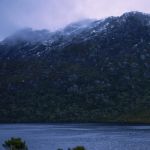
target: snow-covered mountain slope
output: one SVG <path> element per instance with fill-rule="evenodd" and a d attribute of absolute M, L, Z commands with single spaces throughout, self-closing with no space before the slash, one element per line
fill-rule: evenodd
<path fill-rule="evenodd" d="M 94 40 L 99 39 L 103 40 L 109 36 L 113 36 L 111 40 L 116 40 L 113 38 L 117 38 L 124 33 L 121 32 L 129 32 L 133 27 L 133 30 L 138 28 L 136 27 L 141 26 L 149 27 L 150 23 L 150 15 L 141 13 L 139 12 L 130 12 L 124 14 L 120 17 L 111 17 L 101 20 L 85 20 L 75 23 L 73 23 L 69 25 L 65 28 L 61 30 L 54 32 L 50 32 L 46 30 L 43 30 L 35 31 L 29 28 L 19 31 L 13 35 L 5 39 L 1 44 L 1 45 L 10 46 L 20 45 L 19 48 L 21 49 L 27 46 L 28 51 L 29 49 L 28 45 L 33 45 L 31 49 L 37 49 L 37 54 L 38 52 L 39 54 L 38 49 L 40 46 L 46 47 L 45 53 L 46 52 L 47 54 L 47 50 L 57 49 L 59 48 L 61 49 L 73 43 L 83 43 L 89 40 Z M 115 33 L 115 32 L 116 32 L 116 34 L 121 34 L 116 37 Z"/>

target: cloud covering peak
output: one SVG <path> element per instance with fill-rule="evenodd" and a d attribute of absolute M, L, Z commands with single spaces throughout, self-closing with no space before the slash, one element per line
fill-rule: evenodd
<path fill-rule="evenodd" d="M 149 13 L 150 11 L 150 1 L 146 0 L 127 0 L 123 1 L 119 0 L 0 0 L 0 17 L 1 21 L 0 30 L 0 39 L 1 39 L 15 31 L 15 30 L 27 27 L 31 27 L 35 29 L 41 29 L 45 28 L 50 30 L 54 30 L 63 27 L 68 24 L 72 22 L 86 18 L 92 18 L 96 19 L 103 18 L 109 16 L 116 16 L 120 15 L 125 12 L 129 11 L 133 11 L 135 10 Z"/>

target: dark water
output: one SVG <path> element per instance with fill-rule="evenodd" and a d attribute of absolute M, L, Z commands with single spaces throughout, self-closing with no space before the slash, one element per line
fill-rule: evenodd
<path fill-rule="evenodd" d="M 29 149 L 30 150 L 56 150 L 59 148 L 64 148 L 64 150 L 68 148 L 69 147 L 73 147 L 77 145 L 84 145 L 87 149 L 88 150 L 150 150 L 150 126 L 123 126 L 113 125 L 113 126 L 93 124 L 70 124 L 72 125 L 66 124 L 50 124 L 46 125 L 40 124 L 16 124 L 10 125 L 2 124 L 4 125 L 0 125 L 0 144 L 2 144 L 4 140 L 5 140 L 13 136 L 14 137 L 20 137 L 24 139 L 28 145 Z M 1 147 L 0 147 L 1 150 L 3 148 Z"/>

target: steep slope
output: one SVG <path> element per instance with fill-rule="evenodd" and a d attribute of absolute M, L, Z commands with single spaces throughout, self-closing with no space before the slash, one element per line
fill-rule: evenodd
<path fill-rule="evenodd" d="M 115 121 L 128 122 L 150 122 L 150 47 L 150 15 L 137 12 L 126 13 L 119 17 L 110 17 L 103 20 L 88 20 L 70 25 L 63 30 L 52 33 L 45 31 L 30 31 L 30 33 L 23 31 L 19 34 L 9 37 L 0 44 L 0 122 L 54 122 L 59 121 L 92 122 L 99 122 L 106 121 L 111 122 Z"/>

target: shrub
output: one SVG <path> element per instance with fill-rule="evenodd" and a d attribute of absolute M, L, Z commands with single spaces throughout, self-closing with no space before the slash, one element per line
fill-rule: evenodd
<path fill-rule="evenodd" d="M 23 142 L 21 138 L 13 138 L 13 137 L 10 139 L 5 141 L 3 145 L 3 147 L 7 150 L 28 150 L 26 143 L 24 141 Z"/>
<path fill-rule="evenodd" d="M 82 146 L 78 146 L 72 149 L 73 150 L 87 150 Z"/>

